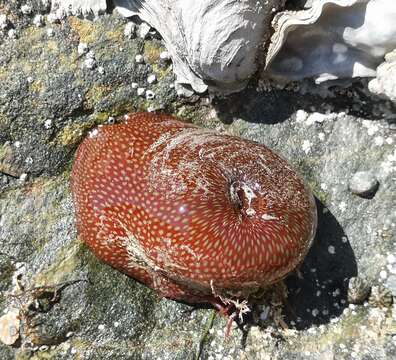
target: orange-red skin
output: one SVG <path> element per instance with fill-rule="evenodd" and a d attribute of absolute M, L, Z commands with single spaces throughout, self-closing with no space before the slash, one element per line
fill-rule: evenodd
<path fill-rule="evenodd" d="M 79 147 L 72 171 L 72 189 L 76 211 L 77 227 L 80 237 L 102 261 L 154 289 L 162 296 L 189 302 L 208 302 L 220 295 L 227 298 L 247 298 L 250 294 L 283 278 L 302 261 L 312 242 L 316 227 L 316 209 L 312 194 L 297 174 L 285 160 L 263 145 L 239 138 L 220 134 L 185 123 L 170 116 L 147 113 L 125 115 L 122 123 L 100 127 L 92 131 Z"/>

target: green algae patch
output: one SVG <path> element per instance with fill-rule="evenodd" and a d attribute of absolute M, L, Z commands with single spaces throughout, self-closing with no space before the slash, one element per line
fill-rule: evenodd
<path fill-rule="evenodd" d="M 325 191 L 321 188 L 319 183 L 313 179 L 307 179 L 306 182 L 308 186 L 311 190 L 317 199 L 323 204 L 329 204 L 330 200 L 330 194 Z"/>
<path fill-rule="evenodd" d="M 2 144 L 4 145 L 0 145 L 0 164 L 4 161 L 11 155 L 12 151 L 11 146 L 8 144 Z"/>
<path fill-rule="evenodd" d="M 95 25 L 92 21 L 86 20 L 81 19 L 76 17 L 68 17 L 68 21 L 73 31 L 77 33 L 81 42 L 88 43 L 96 42 L 99 37 L 100 37 L 101 33 L 101 27 Z"/>
<path fill-rule="evenodd" d="M 112 30 L 105 33 L 105 36 L 109 41 L 117 43 L 121 43 L 123 41 L 124 37 L 124 24 L 117 24 Z"/>
<path fill-rule="evenodd" d="M 46 44 L 47 46 L 47 50 L 50 52 L 59 53 L 59 46 L 57 42 L 53 40 L 48 40 Z"/>
<path fill-rule="evenodd" d="M 113 86 L 109 85 L 98 84 L 94 84 L 87 92 L 85 96 L 85 100 L 84 107 L 87 109 L 92 109 L 101 101 L 108 96 L 113 92 Z"/>
<path fill-rule="evenodd" d="M 82 123 L 72 123 L 65 126 L 57 136 L 54 141 L 56 143 L 63 146 L 74 146 L 78 144 L 85 136 L 86 132 L 97 124 L 97 120 L 93 119 L 87 121 Z"/>
<path fill-rule="evenodd" d="M 72 273 L 81 266 L 81 261 L 79 257 L 80 250 L 83 244 L 77 240 L 68 246 L 62 248 L 58 251 L 56 255 L 57 261 L 51 264 L 50 266 L 40 273 L 36 275 L 35 280 L 35 286 L 51 286 L 62 283 L 62 282 L 71 280 L 73 280 L 69 278 Z"/>
<path fill-rule="evenodd" d="M 159 42 L 155 41 L 146 41 L 144 44 L 144 55 L 149 62 L 151 63 L 155 63 L 159 61 L 161 52 L 165 50 L 160 44 Z"/>
<path fill-rule="evenodd" d="M 32 353 L 28 351 L 24 352 L 25 351 L 21 351 L 16 354 L 15 360 L 48 360 L 57 359 L 60 352 L 59 349 L 55 348 L 49 348 L 45 351 L 43 351 Z"/>
<path fill-rule="evenodd" d="M 39 93 L 40 92 L 44 89 L 44 85 L 42 81 L 40 80 L 35 80 L 37 81 L 33 81 L 30 85 L 30 90 L 33 92 Z"/>

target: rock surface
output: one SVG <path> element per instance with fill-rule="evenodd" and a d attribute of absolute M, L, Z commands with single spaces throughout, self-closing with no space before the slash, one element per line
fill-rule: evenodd
<path fill-rule="evenodd" d="M 0 311 L 19 309 L 21 318 L 20 339 L 13 347 L 0 345 L 0 359 L 132 359 L 393 359 L 396 355 L 396 308 L 374 307 L 366 302 L 361 305 L 347 304 L 348 279 L 359 274 L 372 286 L 387 285 L 394 293 L 395 255 L 396 191 L 395 110 L 390 102 L 368 95 L 366 83 L 359 83 L 350 87 L 318 88 L 307 82 L 276 90 L 269 84 L 252 84 L 242 93 L 223 99 L 213 99 L 193 94 L 187 98 L 177 96 L 171 66 L 160 61 L 160 55 L 165 49 L 156 35 L 145 39 L 125 37 L 124 30 L 127 21 L 111 14 L 101 16 L 93 22 L 71 16 L 57 23 L 50 23 L 46 14 L 47 8 L 38 8 L 38 2 L 32 1 L 32 13 L 24 14 L 19 10 L 25 1 L 0 2 L 0 13 L 6 14 L 18 38 L 11 39 L 5 29 L 0 37 Z M 130 111 L 161 109 L 203 126 L 264 143 L 288 159 L 309 183 L 316 195 L 319 212 L 318 233 L 313 247 L 301 268 L 302 278 L 292 275 L 285 281 L 289 291 L 288 306 L 283 308 L 284 321 L 289 328 L 283 329 L 266 317 L 270 309 L 262 305 L 255 306 L 250 317 L 233 329 L 230 340 L 224 341 L 225 319 L 209 308 L 198 308 L 158 297 L 151 290 L 97 261 L 77 237 L 69 186 L 70 170 L 76 146 L 94 125 L 114 122 L 114 117 Z M 373 199 L 365 199 L 352 195 L 348 188 L 348 181 L 359 168 L 374 172 L 381 185 Z M 79 43 L 86 43 L 93 54 L 97 66 L 91 69 L 84 66 L 88 54 L 78 55 Z M 154 100 L 139 97 L 132 83 L 156 93 Z M 33 20 L 39 10 L 44 16 L 44 27 L 37 27 Z M 158 80 L 150 85 L 146 79 L 154 72 Z M 145 62 L 137 64 L 134 57 L 143 55 Z"/>

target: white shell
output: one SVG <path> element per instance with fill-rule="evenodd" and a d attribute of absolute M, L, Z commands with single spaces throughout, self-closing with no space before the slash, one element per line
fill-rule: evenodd
<path fill-rule="evenodd" d="M 388 0 L 314 0 L 310 9 L 294 12 L 285 12 L 277 14 L 273 22 L 275 32 L 272 37 L 266 60 L 267 68 L 265 75 L 288 81 L 301 79 L 307 77 L 314 77 L 317 83 L 338 78 L 363 77 L 371 77 L 376 75 L 376 68 L 383 60 L 384 55 L 396 47 L 396 1 Z"/>
<path fill-rule="evenodd" d="M 258 68 L 257 57 L 262 46 L 268 38 L 270 33 L 270 23 L 274 13 L 282 6 L 285 0 L 270 0 L 264 1 L 248 0 L 115 0 L 116 9 L 124 16 L 138 15 L 142 20 L 148 23 L 158 31 L 164 39 L 166 47 L 172 57 L 174 70 L 178 83 L 190 84 L 195 91 L 204 92 L 210 86 L 223 92 L 229 92 L 241 90 Z"/>

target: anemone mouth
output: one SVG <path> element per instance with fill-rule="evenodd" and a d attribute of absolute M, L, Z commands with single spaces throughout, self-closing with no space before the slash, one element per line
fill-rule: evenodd
<path fill-rule="evenodd" d="M 237 213 L 249 218 L 255 216 L 256 212 L 253 207 L 253 199 L 257 197 L 254 192 L 250 186 L 244 181 L 236 180 L 232 180 L 229 185 L 229 193 L 231 202 Z"/>

